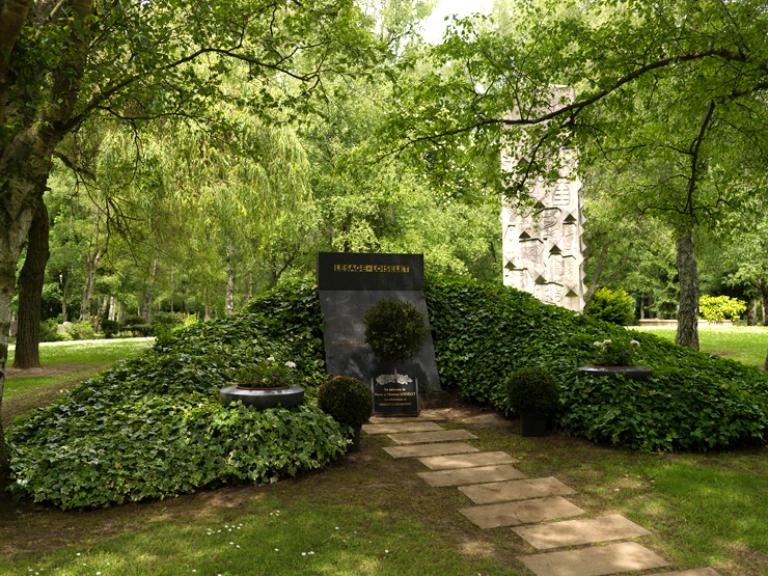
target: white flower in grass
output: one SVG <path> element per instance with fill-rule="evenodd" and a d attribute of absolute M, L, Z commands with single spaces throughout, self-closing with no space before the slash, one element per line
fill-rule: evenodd
<path fill-rule="evenodd" d="M 292 369 L 296 368 L 296 363 L 292 361 L 287 361 L 286 363 L 285 361 L 285 366 Z"/>
<path fill-rule="evenodd" d="M 640 346 L 640 342 L 634 339 L 630 341 L 630 345 L 635 348 L 639 348 Z"/>

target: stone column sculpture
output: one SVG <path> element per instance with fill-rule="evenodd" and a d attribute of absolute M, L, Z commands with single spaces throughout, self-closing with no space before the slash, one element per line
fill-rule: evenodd
<path fill-rule="evenodd" d="M 561 149 L 559 177 L 555 182 L 547 182 L 540 177 L 528 185 L 528 198 L 523 201 L 505 198 L 502 203 L 501 215 L 503 247 L 503 284 L 531 293 L 543 302 L 557 305 L 580 312 L 584 307 L 583 273 L 582 206 L 579 193 L 581 186 L 577 171 L 577 159 L 574 150 Z M 552 110 L 575 97 L 572 90 L 555 87 L 553 91 Z M 510 172 L 517 163 L 517 157 L 507 149 L 502 155 L 501 162 L 502 171 Z"/>

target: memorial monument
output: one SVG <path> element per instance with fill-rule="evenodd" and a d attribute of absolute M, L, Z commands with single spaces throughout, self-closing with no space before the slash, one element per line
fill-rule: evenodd
<path fill-rule="evenodd" d="M 547 182 L 541 177 L 528 184 L 527 199 L 503 199 L 501 212 L 503 265 L 503 284 L 533 294 L 543 302 L 557 305 L 580 312 L 584 305 L 583 273 L 582 206 L 580 195 L 581 184 L 577 171 L 577 157 L 573 150 L 561 148 L 559 176 L 555 182 Z M 553 92 L 552 102 L 548 111 L 553 111 L 565 102 L 572 101 L 574 96 L 571 90 L 556 88 Z M 501 163 L 502 172 L 511 172 L 519 158 L 508 149 L 502 154 Z"/>
<path fill-rule="evenodd" d="M 434 345 L 428 327 L 422 344 L 412 357 L 398 361 L 387 361 L 377 357 L 366 342 L 363 316 L 381 300 L 397 300 L 410 303 L 428 320 L 428 312 L 424 294 L 423 255 L 414 254 L 320 253 L 318 259 L 318 283 L 324 322 L 324 339 L 327 371 L 331 374 L 350 376 L 371 384 L 374 401 L 375 412 L 390 415 L 415 415 L 418 411 L 417 383 L 419 392 L 434 393 L 441 391 L 435 358 Z M 392 326 L 393 332 L 397 332 L 399 326 Z"/>

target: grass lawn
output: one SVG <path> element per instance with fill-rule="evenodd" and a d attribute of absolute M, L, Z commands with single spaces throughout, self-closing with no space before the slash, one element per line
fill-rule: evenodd
<path fill-rule="evenodd" d="M 735 360 L 745 364 L 762 368 L 768 353 L 768 327 L 748 327 L 743 327 L 714 328 L 705 327 L 699 329 L 700 346 L 701 351 Z M 655 327 L 631 327 L 639 330 L 652 333 L 674 342 L 675 328 Z"/>
<path fill-rule="evenodd" d="M 8 368 L 3 403 L 2 423 L 7 424 L 15 417 L 35 407 L 49 403 L 82 380 L 106 368 L 116 361 L 133 355 L 151 346 L 153 338 L 132 338 L 128 339 L 94 340 L 86 341 L 44 343 L 40 344 L 40 353 L 42 368 L 27 370 Z M 9 351 L 8 367 L 12 366 L 15 350 L 12 345 Z"/>
<path fill-rule="evenodd" d="M 265 486 L 228 487 L 168 500 L 86 512 L 64 512 L 25 504 L 0 506 L 0 574 L 80 574 L 125 575 L 144 574 L 271 575 L 520 575 L 527 574 L 515 557 L 533 551 L 508 528 L 480 530 L 457 511 L 470 503 L 456 488 L 430 488 L 415 474 L 426 469 L 414 459 L 393 460 L 380 449 L 388 439 L 366 436 L 362 451 L 323 471 Z M 480 437 L 472 443 L 484 450 L 505 450 L 519 459 L 517 467 L 530 477 L 555 475 L 579 492 L 569 498 L 591 517 L 610 512 L 621 513 L 651 530 L 653 535 L 640 540 L 683 569 L 712 564 L 723 576 L 763 576 L 768 573 L 768 507 L 764 506 L 768 487 L 768 450 L 758 449 L 710 455 L 668 455 L 640 454 L 598 447 L 582 440 L 562 437 L 522 438 L 513 424 L 498 420 L 491 426 L 473 427 L 472 423 L 461 423 Z"/>
<path fill-rule="evenodd" d="M 109 339 L 40 343 L 40 357 L 42 365 L 101 364 L 110 364 L 125 357 L 147 348 L 153 343 L 154 338 L 127 338 L 123 339 Z M 15 354 L 15 346 L 11 345 L 9 349 L 9 359 L 8 366 L 12 365 Z"/>

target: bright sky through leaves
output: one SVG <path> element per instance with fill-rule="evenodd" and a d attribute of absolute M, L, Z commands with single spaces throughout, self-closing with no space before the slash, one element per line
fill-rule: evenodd
<path fill-rule="evenodd" d="M 423 35 L 426 40 L 431 43 L 439 43 L 442 39 L 442 37 L 447 25 L 446 17 L 454 15 L 459 16 L 466 16 L 470 14 L 478 12 L 486 14 L 490 12 L 493 4 L 493 0 L 440 0 L 432 13 L 422 25 Z"/>

